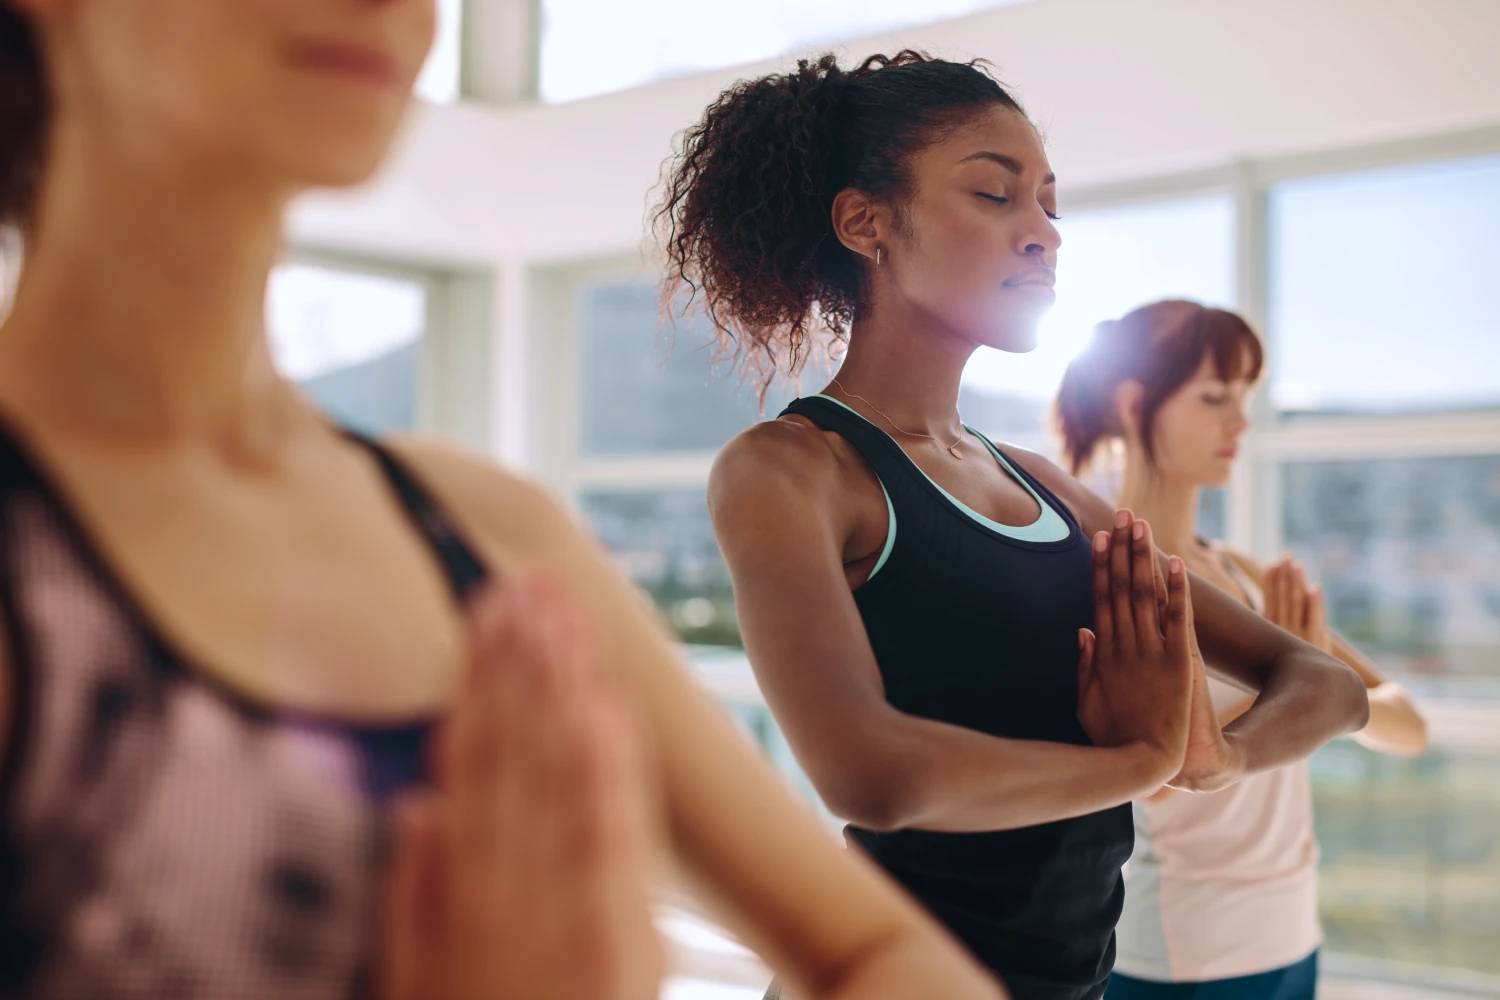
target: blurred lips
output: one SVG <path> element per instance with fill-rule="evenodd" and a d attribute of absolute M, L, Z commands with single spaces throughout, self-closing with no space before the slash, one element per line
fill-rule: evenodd
<path fill-rule="evenodd" d="M 376 50 L 343 43 L 312 40 L 304 40 L 294 44 L 291 50 L 291 59 L 294 64 L 306 69 L 333 74 L 381 88 L 400 89 L 403 82 L 396 60 Z"/>
<path fill-rule="evenodd" d="M 1222 449 L 1216 453 L 1218 458 L 1228 461 L 1233 461 L 1237 456 L 1238 450 L 1236 446 L 1230 448 Z"/>
<path fill-rule="evenodd" d="M 1048 296 L 1055 296 L 1054 288 L 1056 279 L 1056 271 L 1049 267 L 1034 267 L 1021 272 L 1005 281 L 1002 286 L 1016 289 L 1027 293 Z"/>

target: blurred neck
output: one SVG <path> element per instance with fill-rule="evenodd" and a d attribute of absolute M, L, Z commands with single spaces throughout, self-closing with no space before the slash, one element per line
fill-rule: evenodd
<path fill-rule="evenodd" d="M 1198 484 L 1179 480 L 1162 474 L 1151 466 L 1138 443 L 1132 440 L 1126 446 L 1126 466 L 1117 506 L 1129 509 L 1150 524 L 1158 547 L 1169 554 L 1181 554 L 1193 551 L 1197 544 L 1197 514 L 1201 489 Z"/>
<path fill-rule="evenodd" d="M 899 306 L 871 310 L 871 315 L 856 322 L 851 331 L 848 350 L 837 374 L 843 393 L 834 386 L 833 395 L 857 394 L 881 411 L 903 431 L 932 435 L 947 444 L 963 433 L 956 408 L 964 368 L 976 346 L 917 310 Z"/>
<path fill-rule="evenodd" d="M 0 390 L 40 420 L 65 424 L 74 432 L 144 439 L 232 435 L 254 439 L 273 431 L 295 397 L 274 372 L 264 331 L 264 300 L 269 273 L 280 248 L 282 215 L 289 196 L 225 161 L 188 163 L 146 145 L 128 127 L 74 119 L 54 122 L 48 166 L 12 312 L 0 342 Z"/>

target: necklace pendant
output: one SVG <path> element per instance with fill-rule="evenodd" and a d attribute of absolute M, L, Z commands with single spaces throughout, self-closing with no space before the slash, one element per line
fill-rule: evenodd
<path fill-rule="evenodd" d="M 959 444 L 956 443 L 950 447 L 949 452 L 957 459 L 962 460 L 963 456 L 959 448 Z"/>

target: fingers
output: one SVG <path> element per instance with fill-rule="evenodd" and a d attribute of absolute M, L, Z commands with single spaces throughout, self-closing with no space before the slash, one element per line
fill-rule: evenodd
<path fill-rule="evenodd" d="M 1162 632 L 1158 614 L 1158 563 L 1153 534 L 1148 523 L 1143 520 L 1134 520 L 1131 530 L 1131 599 L 1139 651 L 1150 656 L 1159 652 Z"/>
<path fill-rule="evenodd" d="M 1111 559 L 1112 537 L 1109 532 L 1101 531 L 1094 537 L 1093 552 L 1094 635 L 1106 637 L 1107 641 L 1112 642 L 1115 634 L 1113 596 L 1111 582 Z"/>
<path fill-rule="evenodd" d="M 1293 631 L 1300 636 L 1306 637 L 1306 619 L 1307 585 L 1305 573 L 1300 564 L 1294 559 L 1290 559 L 1285 572 L 1286 576 L 1287 610 Z"/>
<path fill-rule="evenodd" d="M 1165 630 L 1168 661 L 1174 668 L 1188 671 L 1191 667 L 1193 645 L 1191 596 L 1185 565 L 1180 557 L 1172 556 L 1169 560 L 1167 583 L 1167 609 Z"/>
<path fill-rule="evenodd" d="M 1291 629 L 1293 625 L 1293 618 L 1289 601 L 1288 584 L 1288 561 L 1284 558 L 1271 565 L 1266 574 L 1266 587 L 1265 596 L 1267 617 L 1273 622 L 1284 629 Z"/>
<path fill-rule="evenodd" d="M 442 853 L 434 802 L 424 796 L 398 803 L 392 810 L 395 834 L 395 851 L 382 891 L 379 961 L 380 997 L 384 1000 L 417 1000 L 423 987 L 430 987 L 432 977 L 440 972 L 440 960 L 433 946 L 442 936 Z"/>
<path fill-rule="evenodd" d="M 1088 689 L 1094 681 L 1094 656 L 1096 641 L 1095 633 L 1088 629 L 1080 629 L 1079 634 L 1079 645 L 1080 649 L 1077 663 L 1078 681 L 1078 686 L 1080 693 Z"/>
<path fill-rule="evenodd" d="M 1314 585 L 1308 592 L 1307 609 L 1307 624 L 1309 641 L 1326 649 L 1329 643 L 1329 630 L 1325 595 L 1322 587 Z"/>
<path fill-rule="evenodd" d="M 1132 530 L 1135 522 L 1130 510 L 1120 510 L 1117 515 L 1110 542 L 1110 586 L 1114 628 L 1113 635 L 1099 631 L 1105 642 L 1115 642 L 1118 648 L 1134 651 L 1138 650 L 1135 616 L 1132 598 Z"/>

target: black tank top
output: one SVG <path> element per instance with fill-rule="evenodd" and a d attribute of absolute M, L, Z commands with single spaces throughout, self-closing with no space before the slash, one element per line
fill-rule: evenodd
<path fill-rule="evenodd" d="M 797 400 L 786 409 L 842 436 L 865 457 L 887 493 L 897 528 L 887 561 L 854 595 L 891 704 L 903 712 L 1010 738 L 1090 745 L 1076 715 L 1078 630 L 1093 625 L 1090 541 L 1066 506 L 1012 460 L 1009 465 L 1067 522 L 1067 536 L 1060 541 L 1028 542 L 997 532 L 955 506 L 885 431 L 831 400 L 813 397 Z M 981 961 L 1001 976 L 1017 1000 L 1080 1000 L 1101 996 L 1114 960 L 1114 928 L 1124 902 L 1121 869 L 1133 846 L 1131 807 L 1126 804 L 1085 816 L 1017 830 L 959 834 L 907 830 L 878 834 L 851 826 L 845 831 L 953 930 Z"/>
<path fill-rule="evenodd" d="M 178 653 L 137 604 L 37 461 L 0 424 L 0 606 L 5 616 L 12 707 L 0 786 L 0 998 L 180 999 L 278 997 L 320 1000 L 371 995 L 376 894 L 386 850 L 389 797 L 425 778 L 424 749 L 432 719 L 377 728 L 272 709 L 247 701 Z M 432 548 L 458 601 L 487 573 L 422 487 L 374 442 L 358 439 L 370 450 L 412 523 Z"/>

